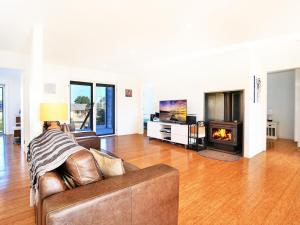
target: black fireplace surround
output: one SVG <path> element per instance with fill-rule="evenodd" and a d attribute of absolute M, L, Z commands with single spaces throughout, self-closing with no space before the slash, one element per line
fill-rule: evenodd
<path fill-rule="evenodd" d="M 206 116 L 208 122 L 207 137 L 208 146 L 214 149 L 230 153 L 237 154 L 242 154 L 243 148 L 243 91 L 234 92 L 212 93 L 206 94 Z M 219 114 L 217 116 L 211 115 L 210 116 L 209 112 L 216 112 Z M 214 100 L 214 94 L 216 95 L 215 98 L 220 100 Z M 219 112 L 223 109 L 223 113 Z"/>

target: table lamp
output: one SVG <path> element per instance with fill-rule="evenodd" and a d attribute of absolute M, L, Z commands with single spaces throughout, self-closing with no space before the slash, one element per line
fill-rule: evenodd
<path fill-rule="evenodd" d="M 40 120 L 44 122 L 47 122 L 49 126 L 48 126 L 47 130 L 54 129 L 60 129 L 58 121 L 59 122 L 66 122 L 68 118 L 68 110 L 67 112 L 68 105 L 64 103 L 41 103 L 40 106 Z"/>
<path fill-rule="evenodd" d="M 272 122 L 273 120 L 273 110 L 272 109 L 268 109 L 267 112 L 267 120 L 268 122 Z"/>

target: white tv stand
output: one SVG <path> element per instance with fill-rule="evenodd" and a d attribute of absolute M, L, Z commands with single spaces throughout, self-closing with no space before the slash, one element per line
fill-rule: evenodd
<path fill-rule="evenodd" d="M 149 121 L 147 124 L 147 136 L 150 138 L 154 138 L 171 142 L 185 145 L 186 147 L 188 144 L 188 125 L 184 124 L 180 124 L 161 122 L 155 122 Z"/>

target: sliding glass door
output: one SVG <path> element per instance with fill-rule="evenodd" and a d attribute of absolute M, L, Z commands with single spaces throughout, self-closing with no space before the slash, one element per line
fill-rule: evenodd
<path fill-rule="evenodd" d="M 78 130 L 85 131 L 89 131 L 93 130 L 93 84 L 91 83 L 81 82 L 71 81 L 70 84 L 70 112 L 71 126 L 75 127 L 75 130 L 80 131 Z"/>
<path fill-rule="evenodd" d="M 96 131 L 97 135 L 105 135 L 114 134 L 115 132 L 115 86 L 113 85 L 101 84 L 97 84 L 96 87 Z"/>
<path fill-rule="evenodd" d="M 0 86 L 0 134 L 3 134 L 4 132 L 4 86 Z"/>

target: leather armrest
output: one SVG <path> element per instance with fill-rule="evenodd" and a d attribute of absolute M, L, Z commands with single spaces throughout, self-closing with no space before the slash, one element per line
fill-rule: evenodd
<path fill-rule="evenodd" d="M 123 175 L 114 177 L 70 190 L 51 196 L 43 201 L 43 225 L 50 225 L 68 224 L 77 225 L 83 224 L 88 225 L 107 224 L 105 225 L 148 224 L 164 224 L 173 225 L 177 224 L 178 212 L 179 174 L 177 170 L 166 165 L 160 164 Z"/>
<path fill-rule="evenodd" d="M 73 135 L 75 135 L 73 136 L 77 138 L 78 137 L 92 136 L 96 136 L 96 132 L 92 131 L 74 131 L 76 132 L 72 132 Z"/>
<path fill-rule="evenodd" d="M 77 137 L 76 140 L 78 144 L 85 148 L 89 150 L 90 148 L 97 149 L 99 150 L 101 147 L 100 137 L 96 136 L 84 136 L 80 137 Z"/>
<path fill-rule="evenodd" d="M 43 200 L 52 195 L 56 194 L 60 192 L 63 192 L 67 190 L 67 187 L 62 179 L 59 174 L 55 171 L 51 171 L 46 173 L 42 176 L 39 179 L 38 200 L 36 203 L 35 207 L 36 221 L 37 225 L 41 225 L 42 223 L 42 208 Z"/>

